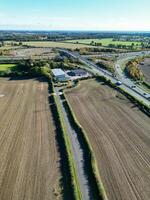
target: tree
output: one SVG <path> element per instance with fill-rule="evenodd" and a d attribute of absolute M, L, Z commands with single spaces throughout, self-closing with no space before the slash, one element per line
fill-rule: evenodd
<path fill-rule="evenodd" d="M 134 47 L 134 43 L 131 44 L 131 48 L 133 51 Z"/>
<path fill-rule="evenodd" d="M 2 39 L 1 44 L 1 46 L 5 46 L 5 43 Z"/>

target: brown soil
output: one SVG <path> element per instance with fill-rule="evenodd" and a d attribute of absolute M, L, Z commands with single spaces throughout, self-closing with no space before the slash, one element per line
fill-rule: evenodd
<path fill-rule="evenodd" d="M 91 144 L 98 163 L 98 168 L 109 200 L 150 200 L 150 119 L 140 111 L 122 95 L 118 93 L 114 90 L 103 84 L 99 83 L 94 80 L 90 81 L 84 81 L 77 87 L 67 92 L 66 93 L 70 103 L 77 118 L 80 123 L 85 130 Z"/>
<path fill-rule="evenodd" d="M 0 98 L 0 200 L 45 200 L 56 199 L 54 191 L 58 186 L 58 182 L 60 174 L 59 169 L 59 156 L 55 139 L 55 130 L 48 104 L 48 84 L 42 81 L 34 80 L 11 81 L 6 79 L 0 79 L 0 94 L 4 94 Z"/>
<path fill-rule="evenodd" d="M 144 61 L 143 65 L 140 64 L 139 66 L 141 70 L 144 74 L 146 78 L 146 80 L 150 85 L 150 58 L 146 58 Z"/>

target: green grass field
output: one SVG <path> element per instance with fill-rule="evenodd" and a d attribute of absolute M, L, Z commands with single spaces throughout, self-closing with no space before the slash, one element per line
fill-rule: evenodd
<path fill-rule="evenodd" d="M 106 48 L 109 44 L 118 45 L 122 45 L 131 46 L 132 43 L 136 44 L 134 45 L 139 45 L 140 47 L 141 43 L 139 42 L 130 42 L 126 41 L 128 42 L 124 41 L 113 41 L 113 39 L 111 38 L 108 38 L 104 39 L 87 39 L 71 40 L 64 41 L 67 43 L 76 43 L 90 45 L 92 41 L 95 43 L 102 43 L 102 46 L 106 46 Z"/>
<path fill-rule="evenodd" d="M 122 45 L 131 46 L 131 45 L 133 42 L 115 41 L 114 42 L 112 38 L 108 38 L 104 39 L 86 39 L 72 40 L 68 40 L 61 42 L 43 41 L 35 41 L 23 42 L 23 46 L 24 45 L 35 47 L 42 47 L 57 48 L 55 47 L 62 48 L 66 48 L 70 49 L 83 48 L 87 47 L 91 48 L 91 42 L 94 41 L 94 43 L 102 43 L 102 46 L 107 47 L 109 44 L 120 45 L 118 44 Z M 19 48 L 19 46 L 11 46 L 11 43 L 14 41 L 7 41 L 5 42 L 6 46 L 0 48 L 0 49 L 4 49 Z M 139 42 L 134 42 L 134 44 L 140 46 L 142 44 Z M 17 43 L 16 41 L 15 43 Z"/>
<path fill-rule="evenodd" d="M 5 72 L 10 70 L 14 70 L 16 67 L 16 65 L 14 64 L 0 64 L 0 72 Z"/>

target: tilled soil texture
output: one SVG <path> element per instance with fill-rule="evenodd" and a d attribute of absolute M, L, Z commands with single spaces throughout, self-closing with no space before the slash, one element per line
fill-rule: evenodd
<path fill-rule="evenodd" d="M 56 199 L 54 192 L 57 189 L 60 172 L 59 171 L 59 155 L 57 151 L 57 144 L 55 140 L 55 129 L 49 108 L 48 97 L 48 84 L 42 80 L 16 80 L 0 79 L 0 151 L 0 200 L 45 200 Z"/>
<path fill-rule="evenodd" d="M 144 74 L 146 78 L 146 80 L 150 85 L 150 58 L 146 58 L 143 63 L 139 65 L 140 68 Z"/>
<path fill-rule="evenodd" d="M 102 83 L 99 83 L 94 80 L 81 82 L 79 86 L 67 92 L 66 93 L 73 110 L 78 120 L 84 129 L 88 137 L 97 160 L 99 172 L 109 200 L 150 200 L 150 119 L 122 95 L 118 93 L 114 90 Z"/>

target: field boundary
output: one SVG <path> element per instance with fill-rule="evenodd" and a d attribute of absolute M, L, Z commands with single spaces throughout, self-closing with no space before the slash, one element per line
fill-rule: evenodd
<path fill-rule="evenodd" d="M 136 98 L 131 95 L 126 91 L 120 88 L 113 83 L 109 80 L 102 76 L 97 76 L 95 77 L 97 81 L 104 82 L 109 86 L 116 90 L 125 96 L 134 104 L 143 112 L 147 115 L 150 116 L 150 107 L 146 105 L 145 105 L 143 101 L 140 101 Z"/>
<path fill-rule="evenodd" d="M 82 199 L 82 195 L 80 189 L 78 180 L 76 170 L 75 163 L 73 159 L 72 154 L 71 146 L 67 133 L 64 120 L 63 121 L 62 111 L 61 111 L 59 102 L 54 92 L 54 87 L 52 81 L 53 80 L 49 80 L 49 84 L 51 91 L 52 95 L 51 96 L 51 103 L 53 104 L 53 108 L 52 111 L 54 119 L 56 123 L 57 129 L 57 134 L 61 134 L 62 138 L 61 139 L 61 146 L 63 141 L 63 150 L 61 147 L 61 150 L 65 151 L 65 153 L 63 159 L 65 159 L 66 160 L 68 169 L 64 169 L 67 171 L 66 178 L 69 178 L 67 183 L 68 187 L 68 189 L 71 189 L 71 186 L 73 191 L 70 192 L 73 192 L 72 197 L 70 196 L 71 199 L 80 200 Z"/>
<path fill-rule="evenodd" d="M 149 89 L 150 89 L 150 84 L 148 82 L 144 81 L 143 84 L 145 86 Z"/>
<path fill-rule="evenodd" d="M 62 95 L 65 100 L 64 103 L 65 110 L 66 109 L 69 116 L 70 121 L 72 125 L 76 131 L 81 144 L 84 146 L 84 151 L 85 151 L 87 155 L 86 158 L 87 161 L 86 165 L 88 169 L 87 170 L 89 181 L 91 184 L 95 196 L 94 198 L 100 200 L 108 200 L 101 178 L 99 173 L 98 168 L 97 162 L 88 138 L 83 128 L 78 121 L 75 115 L 67 98 L 65 93 L 64 91 Z M 78 87 L 78 84 L 77 85 Z"/>

